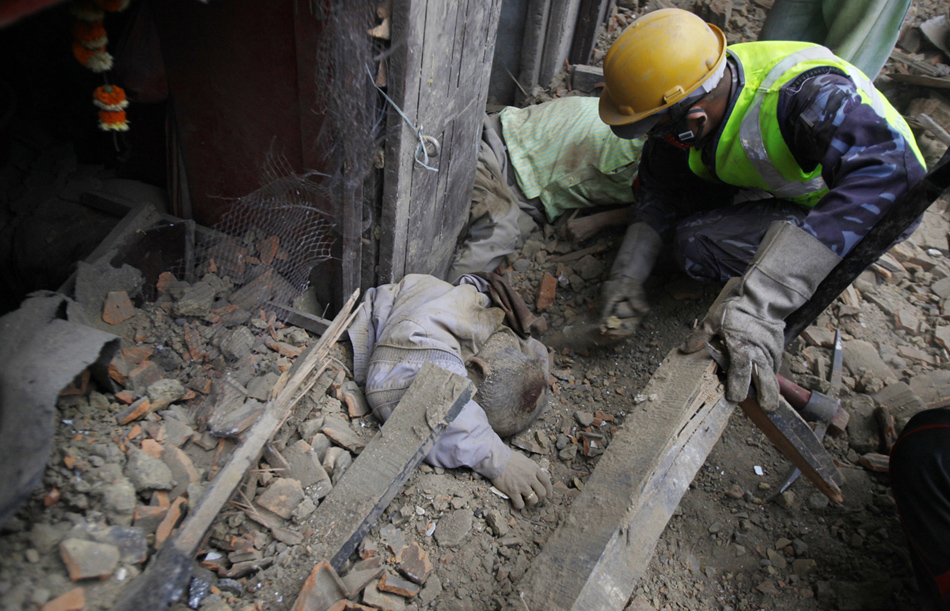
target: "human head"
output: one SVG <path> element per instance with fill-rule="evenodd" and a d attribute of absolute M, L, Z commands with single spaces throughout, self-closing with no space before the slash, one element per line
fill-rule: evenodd
<path fill-rule="evenodd" d="M 639 18 L 625 30 L 609 49 L 604 62 L 605 86 L 600 97 L 599 110 L 601 119 L 621 138 L 634 138 L 644 135 L 663 123 L 672 132 L 682 124 L 690 108 L 718 85 L 725 71 L 726 44 L 724 35 L 719 28 L 682 9 L 660 9 Z"/>
<path fill-rule="evenodd" d="M 547 403 L 547 365 L 546 350 L 535 340 L 529 340 L 525 351 L 522 344 L 510 331 L 502 330 L 493 334 L 479 352 L 466 363 L 469 376 L 478 388 L 474 399 L 483 409 L 494 431 L 501 437 L 508 437 L 524 430 L 533 422 Z"/>

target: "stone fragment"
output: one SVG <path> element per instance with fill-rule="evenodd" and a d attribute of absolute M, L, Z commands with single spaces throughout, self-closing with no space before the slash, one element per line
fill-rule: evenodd
<path fill-rule="evenodd" d="M 171 472 L 175 485 L 171 490 L 169 494 L 170 498 L 174 499 L 185 493 L 190 485 L 196 485 L 200 484 L 201 479 L 199 474 L 193 463 L 186 453 L 176 446 L 169 445 L 163 453 L 161 459 Z"/>
<path fill-rule="evenodd" d="M 66 566 L 71 580 L 76 581 L 89 578 L 97 578 L 104 579 L 110 576 L 119 562 L 119 550 L 114 546 L 81 539 L 66 539 L 60 545 L 61 556 Z"/>
<path fill-rule="evenodd" d="M 179 299 L 174 303 L 174 312 L 179 316 L 186 316 L 203 317 L 209 314 L 214 301 L 215 291 L 211 285 L 203 281 L 199 281 L 187 288 Z"/>
<path fill-rule="evenodd" d="M 177 379 L 166 378 L 156 381 L 148 386 L 146 392 L 152 405 L 152 411 L 157 411 L 163 409 L 169 405 L 180 400 L 185 396 L 187 391 L 183 384 Z"/>
<path fill-rule="evenodd" d="M 270 393 L 279 378 L 278 375 L 272 372 L 269 372 L 251 379 L 247 385 L 247 396 L 253 398 L 265 403 L 270 399 Z"/>
<path fill-rule="evenodd" d="M 925 351 L 914 346 L 904 345 L 900 345 L 898 348 L 898 354 L 905 358 L 932 366 L 936 363 L 934 357 Z"/>
<path fill-rule="evenodd" d="M 132 523 L 133 511 L 137 503 L 135 486 L 126 477 L 120 477 L 115 481 L 108 483 L 101 488 L 103 510 L 111 523 L 128 526 Z"/>
<path fill-rule="evenodd" d="M 593 423 L 594 417 L 591 413 L 582 411 L 575 411 L 574 415 L 575 419 L 581 427 L 590 427 Z"/>
<path fill-rule="evenodd" d="M 848 340 L 843 343 L 843 363 L 856 378 L 862 376 L 866 371 L 886 385 L 897 382 L 897 378 L 887 364 L 882 360 L 876 347 L 869 342 L 862 340 Z"/>
<path fill-rule="evenodd" d="M 167 514 L 168 508 L 153 506 L 143 506 L 135 507 L 133 515 L 133 525 L 147 534 L 154 534 Z"/>
<path fill-rule="evenodd" d="M 811 325 L 804 330 L 801 335 L 804 340 L 812 346 L 825 347 L 833 347 L 835 335 L 833 331 L 823 326 L 815 325 Z"/>
<path fill-rule="evenodd" d="M 440 519 L 435 532 L 435 538 L 439 545 L 445 547 L 453 547 L 459 545 L 465 541 L 473 525 L 473 512 L 468 509 L 458 509 L 448 514 Z"/>
<path fill-rule="evenodd" d="M 604 263 L 592 255 L 586 255 L 579 260 L 574 266 L 574 270 L 583 280 L 588 281 L 599 278 L 603 274 L 604 268 Z"/>
<path fill-rule="evenodd" d="M 140 491 L 148 489 L 169 490 L 173 487 L 173 479 L 171 471 L 162 461 L 151 457 L 133 446 L 129 450 L 129 457 L 125 469 L 125 474 L 135 487 L 136 491 Z"/>
<path fill-rule="evenodd" d="M 911 334 L 916 333 L 920 327 L 920 322 L 912 311 L 907 309 L 901 309 L 895 313 L 895 324 L 897 328 Z"/>
<path fill-rule="evenodd" d="M 235 328 L 226 335 L 220 346 L 221 352 L 228 358 L 233 361 L 237 361 L 250 354 L 255 341 L 254 336 L 247 327 L 240 326 Z"/>
<path fill-rule="evenodd" d="M 133 389 L 138 393 L 143 393 L 148 386 L 164 377 L 162 370 L 154 361 L 146 360 L 141 363 L 130 371 L 128 375 L 128 387 Z"/>
<path fill-rule="evenodd" d="M 346 586 L 329 563 L 321 562 L 315 566 L 306 580 L 294 604 L 292 611 L 326 611 L 339 601 L 347 597 Z"/>
<path fill-rule="evenodd" d="M 178 418 L 167 414 L 167 412 L 163 412 L 166 435 L 166 441 L 168 446 L 181 447 L 186 442 L 197 434 L 195 430 L 190 425 Z"/>
<path fill-rule="evenodd" d="M 317 496 L 318 500 L 327 494 L 332 487 L 329 475 L 324 468 L 318 455 L 308 443 L 301 439 L 294 444 L 286 448 L 282 454 L 289 468 L 289 477 L 300 482 L 301 486 L 305 488 L 316 485 L 325 493 Z"/>
<path fill-rule="evenodd" d="M 787 562 L 782 553 L 775 550 L 770 547 L 767 551 L 767 556 L 772 566 L 776 569 L 780 571 L 787 569 Z"/>
<path fill-rule="evenodd" d="M 126 291 L 110 291 L 107 295 L 104 302 L 102 314 L 102 318 L 104 322 L 114 325 L 119 324 L 133 317 L 135 313 L 135 309 Z"/>
<path fill-rule="evenodd" d="M 136 564 L 146 561 L 148 549 L 146 534 L 140 527 L 108 526 L 96 523 L 79 523 L 73 527 L 67 535 L 67 539 L 81 539 L 111 546 L 118 548 L 121 562 Z"/>
<path fill-rule="evenodd" d="M 265 336 L 264 343 L 267 347 L 281 355 L 288 358 L 296 358 L 302 352 L 302 348 L 296 347 L 288 343 L 273 340 L 270 336 Z"/>
<path fill-rule="evenodd" d="M 909 384 L 912 390 L 925 404 L 929 408 L 945 407 L 950 405 L 950 371 L 946 370 L 936 370 L 938 371 L 929 372 L 916 376 L 910 380 Z"/>
<path fill-rule="evenodd" d="M 416 596 L 420 590 L 420 586 L 412 582 L 403 579 L 390 573 L 385 572 L 377 585 L 378 589 L 383 592 L 391 593 L 404 598 L 410 599 Z"/>
<path fill-rule="evenodd" d="M 370 408 L 363 392 L 355 382 L 351 380 L 346 383 L 343 392 L 344 402 L 347 408 L 347 411 L 350 418 L 361 418 L 372 412 Z"/>
<path fill-rule="evenodd" d="M 365 604 L 375 608 L 391 611 L 401 611 L 407 607 L 403 598 L 390 593 L 380 591 L 376 584 L 370 582 L 364 590 L 363 595 L 363 601 Z"/>
<path fill-rule="evenodd" d="M 357 435 L 351 429 L 348 422 L 341 417 L 335 414 L 331 414 L 325 418 L 322 432 L 335 443 L 345 448 L 355 454 L 359 454 L 365 447 L 366 443 Z"/>
<path fill-rule="evenodd" d="M 490 510 L 486 516 L 486 520 L 496 537 L 504 537 L 509 531 L 509 527 L 506 520 L 498 510 Z"/>
<path fill-rule="evenodd" d="M 348 597 L 353 598 L 364 589 L 367 585 L 380 577 L 386 571 L 377 561 L 375 566 L 369 566 L 365 568 L 358 569 L 355 567 L 345 576 L 342 579 L 346 589 Z"/>
<path fill-rule="evenodd" d="M 420 585 L 424 585 L 432 572 L 434 568 L 427 552 L 417 543 L 413 542 L 401 550 L 396 559 L 398 566 L 398 571 L 404 576 L 415 583 Z"/>
<path fill-rule="evenodd" d="M 86 602 L 83 588 L 79 587 L 71 590 L 48 602 L 43 605 L 42 611 L 82 611 L 85 607 Z"/>
<path fill-rule="evenodd" d="M 249 399 L 238 407 L 229 410 L 225 407 L 221 409 L 216 408 L 214 413 L 208 422 L 209 431 L 217 437 L 237 437 L 255 423 L 264 409 L 265 405 L 254 399 Z"/>
<path fill-rule="evenodd" d="M 286 478 L 276 478 L 257 499 L 258 504 L 285 519 L 289 518 L 296 507 L 302 500 L 304 495 L 300 482 L 294 479 Z"/>
<path fill-rule="evenodd" d="M 536 303 L 536 309 L 540 312 L 545 310 L 553 305 L 555 300 L 557 285 L 557 279 L 549 273 L 545 273 L 542 278 L 539 286 Z"/>
<path fill-rule="evenodd" d="M 143 397 L 118 412 L 116 418 L 118 425 L 125 425 L 142 418 L 150 412 L 151 403 L 147 397 Z"/>

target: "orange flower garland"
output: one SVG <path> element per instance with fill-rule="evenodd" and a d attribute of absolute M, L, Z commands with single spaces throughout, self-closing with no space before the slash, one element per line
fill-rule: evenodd
<path fill-rule="evenodd" d="M 94 72 L 98 73 L 105 72 L 111 69 L 113 64 L 113 58 L 106 50 L 105 46 L 95 49 L 91 49 L 87 48 L 77 41 L 73 42 L 73 53 L 79 63 Z"/>
<path fill-rule="evenodd" d="M 91 22 L 76 20 L 72 24 L 72 32 L 75 40 L 88 49 L 98 49 L 104 47 L 108 41 L 107 35 L 101 19 Z"/>
<path fill-rule="evenodd" d="M 69 9 L 72 16 L 77 19 L 82 21 L 91 22 L 102 20 L 104 16 L 103 10 L 95 3 L 91 0 L 73 0 L 70 4 Z"/>
<path fill-rule="evenodd" d="M 126 117 L 125 109 L 128 104 L 124 90 L 118 86 L 110 85 L 106 85 L 95 88 L 93 103 L 99 108 L 99 128 L 104 131 L 128 131 L 129 127 Z"/>

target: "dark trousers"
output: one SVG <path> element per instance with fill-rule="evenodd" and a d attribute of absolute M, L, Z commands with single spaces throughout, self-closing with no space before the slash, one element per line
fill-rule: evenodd
<path fill-rule="evenodd" d="M 937 609 L 950 609 L 950 407 L 921 411 L 909 421 L 892 450 L 890 458 L 890 473 L 891 485 L 900 515 L 901 521 L 909 541 L 910 553 L 922 592 Z"/>

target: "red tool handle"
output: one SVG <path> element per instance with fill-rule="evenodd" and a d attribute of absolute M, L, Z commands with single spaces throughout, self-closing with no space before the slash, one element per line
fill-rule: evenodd
<path fill-rule="evenodd" d="M 777 375 L 781 396 L 793 407 L 797 410 L 801 410 L 808 402 L 811 397 L 812 391 L 806 389 L 802 387 L 781 375 Z"/>

